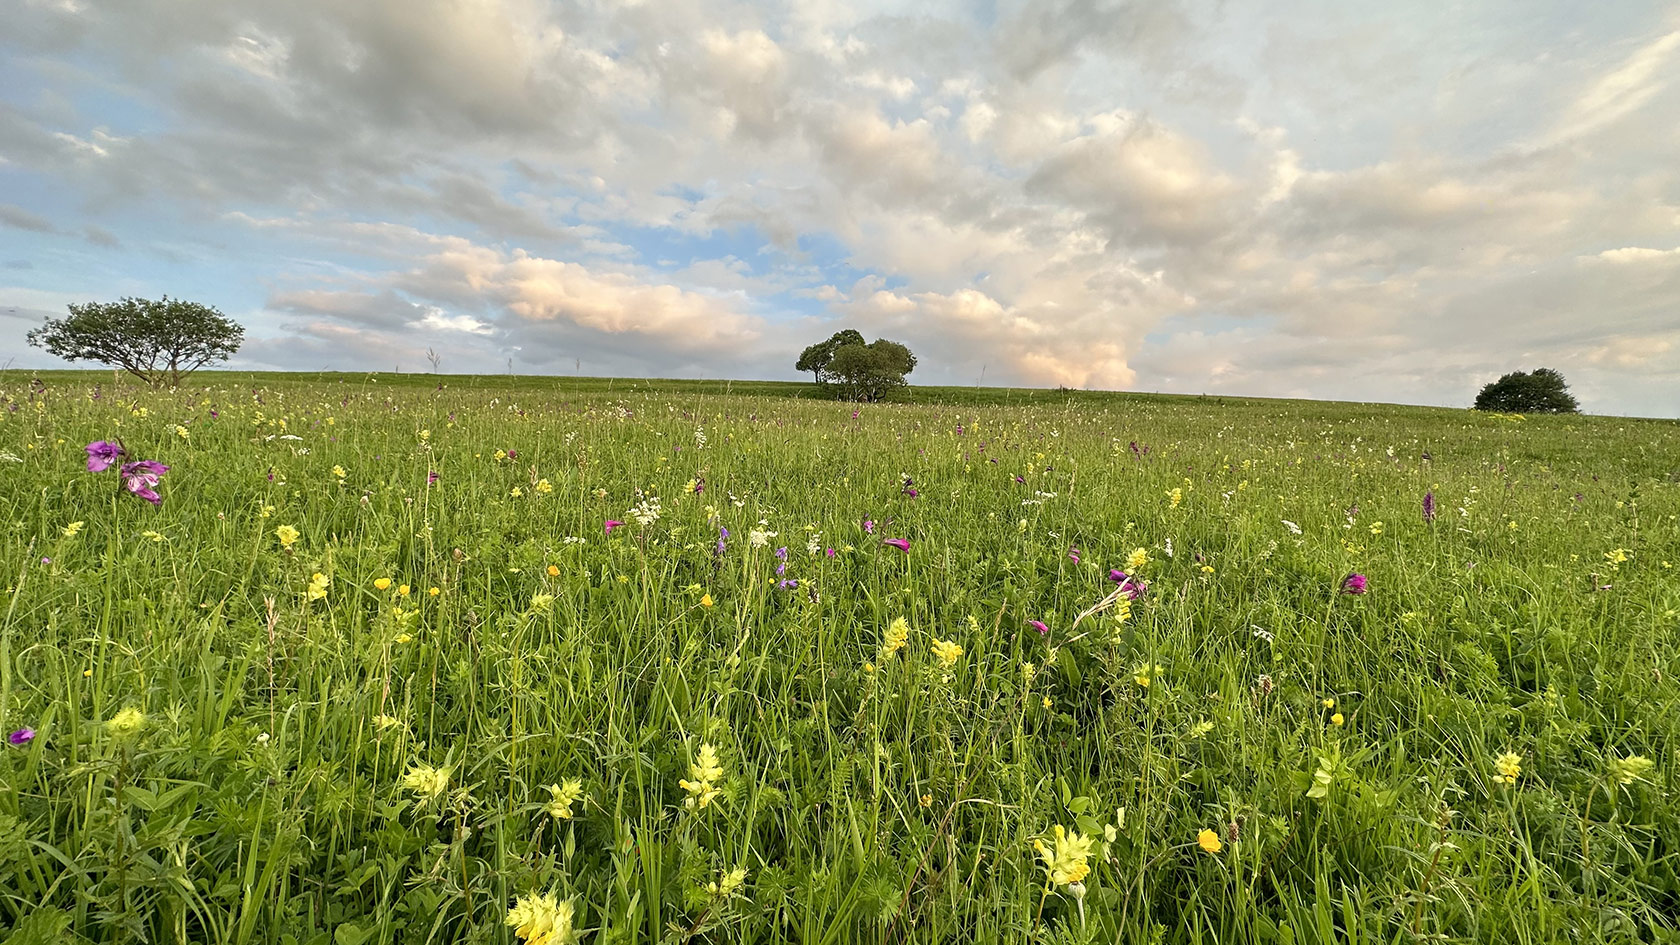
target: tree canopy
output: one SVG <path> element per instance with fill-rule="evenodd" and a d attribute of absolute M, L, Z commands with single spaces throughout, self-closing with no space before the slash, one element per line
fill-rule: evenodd
<path fill-rule="evenodd" d="M 68 318 L 48 318 L 44 325 L 28 333 L 28 342 L 68 361 L 91 360 L 122 368 L 156 386 L 165 382 L 176 386 L 180 379 L 212 361 L 224 361 L 237 351 L 243 339 L 244 328 L 211 306 L 165 297 L 155 300 L 127 297 L 115 302 L 70 304 Z"/>
<path fill-rule="evenodd" d="M 847 329 L 836 333 L 825 341 L 814 344 L 804 350 L 795 366 L 798 371 L 811 371 L 818 385 L 826 384 L 830 378 L 826 374 L 838 348 L 849 345 L 865 345 L 864 337 L 857 330 Z"/>
<path fill-rule="evenodd" d="M 1473 409 L 1509 413 L 1578 413 L 1579 409 L 1578 400 L 1568 392 L 1566 380 L 1560 372 L 1546 367 L 1529 372 L 1510 372 L 1483 387 L 1476 398 Z"/>
<path fill-rule="evenodd" d="M 831 384 L 841 398 L 856 401 L 875 401 L 891 391 L 906 385 L 906 377 L 916 367 L 916 357 L 905 345 L 884 339 L 878 339 L 870 344 L 846 344 L 837 349 L 827 369 Z"/>

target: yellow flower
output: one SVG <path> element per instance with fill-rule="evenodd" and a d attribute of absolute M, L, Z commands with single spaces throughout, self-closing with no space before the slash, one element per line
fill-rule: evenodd
<path fill-rule="evenodd" d="M 583 791 L 581 779 L 570 779 L 561 784 L 551 784 L 547 786 L 552 796 L 551 801 L 544 808 L 547 813 L 558 819 L 570 819 L 572 815 L 572 805 L 582 797 Z"/>
<path fill-rule="evenodd" d="M 179 425 L 175 425 L 175 432 L 177 436 L 184 440 L 189 439 L 189 431 L 185 426 Z"/>
<path fill-rule="evenodd" d="M 144 726 L 146 722 L 146 717 L 141 711 L 133 707 L 125 707 L 110 719 L 106 721 L 105 726 L 108 733 L 119 738 L 126 738 L 137 734 Z"/>
<path fill-rule="evenodd" d="M 561 570 L 556 566 L 551 564 L 546 569 L 546 573 L 551 577 L 557 577 Z"/>
<path fill-rule="evenodd" d="M 335 464 L 331 471 L 333 476 L 343 480 L 347 475 L 347 471 L 340 465 Z"/>
<path fill-rule="evenodd" d="M 907 645 L 910 633 L 909 625 L 904 617 L 897 617 L 890 623 L 885 635 L 881 650 L 881 657 L 883 661 L 893 659 L 896 653 Z"/>
<path fill-rule="evenodd" d="M 393 582 L 390 578 L 383 578 L 376 579 L 373 583 L 376 589 L 382 591 L 389 589 Z"/>
<path fill-rule="evenodd" d="M 1638 755 L 1631 755 L 1625 758 L 1611 760 L 1611 776 L 1619 784 L 1624 786 L 1641 779 L 1653 769 L 1655 763 L 1649 758 Z"/>
<path fill-rule="evenodd" d="M 1176 509 L 1181 504 L 1183 497 L 1183 492 L 1181 488 L 1174 488 L 1167 493 L 1170 504 L 1170 508 Z"/>
<path fill-rule="evenodd" d="M 709 608 L 714 606 L 714 600 L 710 594 L 706 592 L 700 600 L 701 606 Z"/>
<path fill-rule="evenodd" d="M 541 478 L 535 486 L 535 491 L 539 494 L 545 495 L 553 493 L 553 487 L 546 478 Z"/>
<path fill-rule="evenodd" d="M 1082 882 L 1089 873 L 1088 859 L 1092 851 L 1092 839 L 1077 833 L 1070 833 L 1059 823 L 1053 829 L 1053 848 L 1046 846 L 1042 840 L 1034 840 L 1034 848 L 1044 865 L 1048 878 L 1052 884 L 1067 885 Z"/>
<path fill-rule="evenodd" d="M 1042 705 L 1044 709 L 1051 709 L 1054 704 L 1052 700 L 1047 695 L 1042 697 Z"/>
<path fill-rule="evenodd" d="M 307 598 L 312 601 L 325 598 L 331 580 L 320 572 L 315 572 L 312 577 L 307 590 Z"/>
<path fill-rule="evenodd" d="M 1334 709 L 1336 704 L 1336 700 L 1332 698 L 1327 698 L 1322 701 L 1322 706 L 1326 709 Z"/>
<path fill-rule="evenodd" d="M 514 929 L 515 935 L 529 945 L 570 945 L 577 937 L 573 928 L 574 908 L 570 901 L 560 902 L 553 893 L 539 896 L 534 893 L 518 898 L 506 917 L 505 924 Z"/>
<path fill-rule="evenodd" d="M 533 596 L 531 603 L 531 609 L 536 612 L 546 612 L 554 599 L 554 595 L 544 593 L 540 593 Z"/>
<path fill-rule="evenodd" d="M 689 779 L 679 779 L 679 786 L 690 795 L 683 802 L 688 809 L 703 809 L 723 793 L 714 784 L 722 778 L 724 773 L 715 749 L 710 743 L 702 743 L 695 761 L 689 769 Z"/>
<path fill-rule="evenodd" d="M 1494 780 L 1505 783 L 1514 783 L 1521 773 L 1521 755 L 1513 752 L 1504 752 L 1495 759 L 1494 766 L 1498 774 Z"/>
<path fill-rule="evenodd" d="M 300 535 L 300 531 L 291 525 L 282 525 L 275 529 L 275 533 L 283 549 L 290 549 Z"/>
<path fill-rule="evenodd" d="M 393 727 L 399 726 L 402 722 L 393 716 L 381 714 L 374 717 L 373 722 L 380 731 L 384 731 Z"/>
<path fill-rule="evenodd" d="M 411 590 L 410 586 L 406 584 L 403 584 L 398 586 L 398 595 L 404 597 L 408 596 Z"/>
<path fill-rule="evenodd" d="M 1164 672 L 1163 667 L 1158 664 L 1143 663 L 1134 668 L 1134 683 L 1143 688 L 1149 688 L 1154 677 L 1158 676 Z"/>
<path fill-rule="evenodd" d="M 142 536 L 151 540 L 155 543 L 160 543 L 165 540 L 165 536 L 159 532 L 152 530 L 147 530 L 142 532 Z"/>
<path fill-rule="evenodd" d="M 1127 558 L 1126 567 L 1128 574 L 1135 575 L 1146 567 L 1150 560 L 1147 550 L 1141 547 L 1133 550 Z"/>
<path fill-rule="evenodd" d="M 428 800 L 437 798 L 448 789 L 451 772 L 449 767 L 439 768 L 421 764 L 416 764 L 405 773 L 401 781 L 402 787 Z"/>
<path fill-rule="evenodd" d="M 952 669 L 963 654 L 963 647 L 952 641 L 945 641 L 934 638 L 929 649 L 938 660 L 942 669 Z"/>
<path fill-rule="evenodd" d="M 931 794 L 923 794 L 919 796 L 918 801 L 921 807 L 925 809 L 931 807 L 933 800 Z"/>
<path fill-rule="evenodd" d="M 1213 830 L 1204 828 L 1199 833 L 1197 837 L 1197 845 L 1207 853 L 1216 854 L 1222 850 L 1223 844 L 1219 837 Z"/>
<path fill-rule="evenodd" d="M 1331 722 L 1333 726 L 1341 726 L 1345 723 L 1345 718 L 1343 714 L 1338 712 L 1331 715 Z"/>
<path fill-rule="evenodd" d="M 516 498 L 523 496 L 523 491 L 520 487 L 516 486 L 511 491 L 511 497 Z"/>
<path fill-rule="evenodd" d="M 737 868 L 721 875 L 719 880 L 709 883 L 707 889 L 709 894 L 720 897 L 727 897 L 731 895 L 743 885 L 747 874 L 745 868 Z"/>
<path fill-rule="evenodd" d="M 62 532 L 63 536 L 67 538 L 73 538 L 81 531 L 85 523 L 84 521 L 75 521 L 63 527 Z"/>

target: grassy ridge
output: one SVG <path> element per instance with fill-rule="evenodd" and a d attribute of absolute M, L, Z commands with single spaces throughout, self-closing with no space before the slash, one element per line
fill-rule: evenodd
<path fill-rule="evenodd" d="M 310 942 L 512 940 L 503 920 L 517 896 L 552 891 L 586 941 L 1412 941 L 1658 941 L 1680 929 L 1676 781 L 1680 424 L 1605 418 L 1508 418 L 1426 408 L 1084 393 L 916 388 L 916 403 L 857 407 L 805 398 L 806 385 L 483 377 L 206 375 L 176 394 L 111 384 L 109 374 L 65 373 L 0 386 L 0 564 L 8 573 L 0 723 L 37 734 L 0 755 L 0 923 L 97 940 Z M 167 463 L 160 509 L 118 491 L 115 472 L 88 473 L 82 445 L 119 436 L 134 455 Z M 1148 590 L 1119 621 L 1108 573 L 1141 551 Z M 1368 578 L 1368 594 L 1338 593 L 1353 572 Z M 698 764 L 702 744 L 716 747 L 719 773 Z"/>

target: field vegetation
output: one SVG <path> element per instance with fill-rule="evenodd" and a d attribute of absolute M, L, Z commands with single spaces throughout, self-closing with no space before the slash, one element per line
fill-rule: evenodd
<path fill-rule="evenodd" d="M 1680 937 L 1680 523 L 1680 424 L 1347 404 L 1063 392 L 914 388 L 910 403 L 835 404 L 810 385 L 371 375 L 253 375 L 204 371 L 172 393 L 86 371 L 0 377 L 0 568 L 5 572 L 0 688 L 0 925 L 14 942 L 645 942 L 1662 942 Z"/>

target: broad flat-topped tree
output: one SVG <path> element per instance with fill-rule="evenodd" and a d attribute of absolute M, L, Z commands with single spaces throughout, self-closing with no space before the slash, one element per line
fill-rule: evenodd
<path fill-rule="evenodd" d="M 166 297 L 155 300 L 127 297 L 115 302 L 70 304 L 68 318 L 48 318 L 44 325 L 28 333 L 28 342 L 68 361 L 91 360 L 122 368 L 156 387 L 166 381 L 173 387 L 185 376 L 213 361 L 225 361 L 240 348 L 245 328 L 210 306 Z"/>

